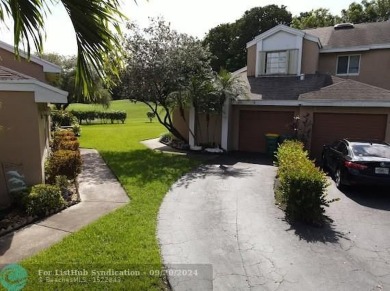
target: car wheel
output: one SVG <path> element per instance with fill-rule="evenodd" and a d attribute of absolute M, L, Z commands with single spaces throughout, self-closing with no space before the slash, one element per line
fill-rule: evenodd
<path fill-rule="evenodd" d="M 342 189 L 344 185 L 343 184 L 342 176 L 341 175 L 341 171 L 339 167 L 338 169 L 336 169 L 334 176 L 335 183 L 337 188 L 340 189 Z"/>

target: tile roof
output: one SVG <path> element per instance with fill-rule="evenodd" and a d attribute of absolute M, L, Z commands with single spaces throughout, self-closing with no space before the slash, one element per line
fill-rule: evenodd
<path fill-rule="evenodd" d="M 246 84 L 247 90 L 247 98 L 243 97 L 239 98 L 245 100 L 297 100 L 300 94 L 306 93 L 312 91 L 318 90 L 323 87 L 333 83 L 332 79 L 329 75 L 319 74 L 305 75 L 305 78 L 301 81 L 299 76 L 289 76 L 267 77 L 247 77 L 246 71 L 239 74 L 242 81 Z"/>
<path fill-rule="evenodd" d="M 299 96 L 298 100 L 328 100 L 351 101 L 390 101 L 390 91 L 388 90 L 377 87 L 356 81 L 349 79 L 344 79 L 336 78 L 342 80 L 329 86 L 324 87 L 319 90 L 314 91 L 302 94 Z"/>
<path fill-rule="evenodd" d="M 19 80 L 32 79 L 32 78 L 28 76 L 12 70 L 8 68 L 1 66 L 0 67 L 0 80 Z"/>
<path fill-rule="evenodd" d="M 390 101 L 390 90 L 388 90 L 352 80 L 324 74 L 305 75 L 305 80 L 300 80 L 299 76 L 279 77 L 247 77 L 247 70 L 242 70 L 237 74 L 246 86 L 246 96 L 241 96 L 237 99 L 244 101 L 267 100 L 277 101 L 284 100 L 293 100 L 318 101 L 322 100 L 341 101 Z"/>
<path fill-rule="evenodd" d="M 302 30 L 311 35 L 318 37 L 324 49 L 338 48 L 360 46 L 364 46 L 376 44 L 390 44 L 390 21 L 384 21 L 386 22 L 365 23 L 359 24 L 355 24 L 354 28 L 340 29 L 335 30 L 333 26 L 329 27 L 325 27 L 312 29 Z"/>

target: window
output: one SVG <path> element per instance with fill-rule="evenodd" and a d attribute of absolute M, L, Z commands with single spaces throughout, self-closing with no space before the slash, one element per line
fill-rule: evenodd
<path fill-rule="evenodd" d="M 359 74 L 360 60 L 360 55 L 353 55 L 351 56 L 339 56 L 337 60 L 337 73 L 338 75 L 355 74 Z"/>
<path fill-rule="evenodd" d="M 294 75 L 298 74 L 299 49 L 290 49 L 292 50 L 276 51 L 260 51 L 258 55 L 258 63 L 257 76 L 270 75 Z"/>
<path fill-rule="evenodd" d="M 266 69 L 265 73 L 268 74 L 287 74 L 288 64 L 287 59 L 287 51 L 281 51 L 277 52 L 267 52 L 266 55 Z"/>

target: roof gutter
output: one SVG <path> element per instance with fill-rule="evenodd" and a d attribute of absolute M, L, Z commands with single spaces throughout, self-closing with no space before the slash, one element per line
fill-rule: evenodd
<path fill-rule="evenodd" d="M 286 106 L 295 107 L 300 106 L 311 107 L 315 106 L 322 107 L 381 107 L 390 108 L 390 101 L 377 101 L 355 100 L 349 100 L 341 101 L 329 100 L 323 99 L 325 100 L 237 100 L 232 102 L 233 105 L 259 106 Z"/>
<path fill-rule="evenodd" d="M 20 80 L 0 80 L 0 91 L 27 92 L 34 92 L 35 103 L 67 103 L 68 92 L 59 89 L 39 81 L 35 79 L 24 79 Z"/>

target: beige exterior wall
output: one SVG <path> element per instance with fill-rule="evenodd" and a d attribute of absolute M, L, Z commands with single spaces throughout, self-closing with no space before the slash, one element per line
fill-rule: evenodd
<path fill-rule="evenodd" d="M 329 73 L 336 76 L 337 62 L 337 57 L 344 55 L 361 55 L 360 64 L 360 73 L 356 76 L 339 76 L 344 78 L 348 78 L 365 83 L 390 90 L 390 70 L 389 72 L 390 64 L 390 50 L 372 50 L 368 51 L 347 53 L 326 53 L 320 54 L 319 63 L 319 71 L 322 73 Z"/>
<path fill-rule="evenodd" d="M 234 105 L 232 111 L 232 120 L 231 143 L 231 149 L 234 151 L 239 149 L 239 129 L 240 111 L 242 110 L 265 111 L 286 111 L 290 112 L 293 111 L 295 115 L 299 115 L 299 108 L 297 107 L 291 107 L 285 106 L 287 107 L 279 106 L 246 106 Z M 269 121 L 272 122 L 272 120 Z"/>
<path fill-rule="evenodd" d="M 44 170 L 43 166 L 48 142 L 48 137 L 47 118 L 42 110 L 46 110 L 46 105 L 40 104 L 36 104 L 34 98 L 34 93 L 30 92 L 0 92 L 0 101 L 1 105 L 0 123 L 3 127 L 0 137 L 0 161 L 1 165 L 0 176 L 0 206 L 9 203 L 3 167 L 15 167 L 24 174 L 28 185 L 40 183 L 44 182 Z"/>
<path fill-rule="evenodd" d="M 185 109 L 184 114 L 185 120 L 180 113 L 179 109 L 175 109 L 173 112 L 173 117 L 172 115 L 173 123 L 174 127 L 178 130 L 181 135 L 188 141 L 189 139 L 189 110 Z"/>
<path fill-rule="evenodd" d="M 255 76 L 256 72 L 256 44 L 252 46 L 248 48 L 247 49 L 247 76 Z"/>
<path fill-rule="evenodd" d="M 0 49 L 0 65 L 11 69 L 18 72 L 25 74 L 34 78 L 38 79 L 39 81 L 46 82 L 45 75 L 44 71 L 42 66 L 33 62 L 30 62 L 23 58 L 21 56 L 19 60 L 18 60 L 13 53 L 10 52 L 1 48 Z"/>
<path fill-rule="evenodd" d="M 318 70 L 319 48 L 317 43 L 303 38 L 302 54 L 301 69 L 301 73 L 304 74 L 315 74 Z"/>

